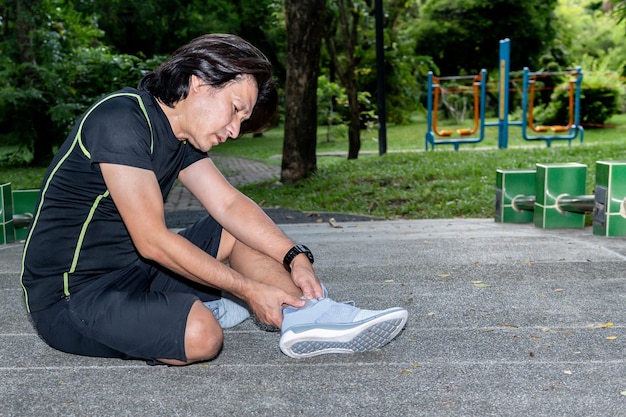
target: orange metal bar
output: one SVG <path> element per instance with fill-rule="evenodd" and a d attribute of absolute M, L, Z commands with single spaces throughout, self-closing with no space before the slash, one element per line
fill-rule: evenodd
<path fill-rule="evenodd" d="M 554 132 L 567 132 L 573 124 L 574 120 L 574 88 L 575 80 L 570 77 L 569 84 L 569 120 L 567 125 L 539 126 L 534 126 L 533 120 L 534 98 L 534 88 L 536 79 L 534 77 L 528 82 L 530 83 L 529 94 L 529 101 L 527 121 L 527 125 L 534 131 L 540 133 L 550 130 Z"/>
<path fill-rule="evenodd" d="M 468 136 L 474 134 L 478 130 L 479 126 L 480 105 L 479 100 L 479 89 L 482 78 L 481 74 L 478 74 L 474 79 L 473 83 L 474 99 L 474 124 L 472 129 L 458 129 L 456 132 L 463 136 Z"/>

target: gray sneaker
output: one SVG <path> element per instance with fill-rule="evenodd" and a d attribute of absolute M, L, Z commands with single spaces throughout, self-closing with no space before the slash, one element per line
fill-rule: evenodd
<path fill-rule="evenodd" d="M 258 319 L 256 315 L 252 315 L 252 319 L 254 323 L 260 330 L 268 332 L 279 332 L 281 329 L 274 326 L 263 323 Z M 324 284 L 322 282 L 321 285 L 323 293 L 323 298 L 327 298 L 328 297 L 328 293 L 326 288 Z M 352 302 L 347 302 L 350 303 Z"/>
<path fill-rule="evenodd" d="M 379 311 L 359 309 L 349 304 L 336 302 L 329 298 L 321 298 L 316 300 L 308 300 L 306 305 L 301 308 L 287 307 L 282 311 L 284 315 L 279 345 L 282 352 L 293 358 L 301 358 L 333 353 L 343 353 L 366 352 L 378 349 L 387 344 L 397 336 L 404 326 L 409 315 L 405 309 L 397 307 Z"/>
<path fill-rule="evenodd" d="M 202 303 L 209 308 L 213 313 L 218 322 L 222 328 L 231 328 L 241 323 L 250 317 L 250 312 L 243 302 L 239 300 L 235 301 L 225 297 L 215 300 Z"/>

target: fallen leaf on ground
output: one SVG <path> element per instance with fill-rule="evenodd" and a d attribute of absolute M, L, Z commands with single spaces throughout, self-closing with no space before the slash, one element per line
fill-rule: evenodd
<path fill-rule="evenodd" d="M 617 338 L 617 336 L 607 336 L 606 339 L 609 340 L 616 340 Z"/>
<path fill-rule="evenodd" d="M 574 331 L 572 330 L 567 329 L 561 330 L 557 329 L 553 329 L 545 327 L 540 328 L 540 330 L 544 332 L 554 333 L 569 334 L 574 334 Z"/>
<path fill-rule="evenodd" d="M 342 226 L 336 222 L 337 221 L 333 218 L 330 218 L 329 221 L 329 225 L 334 228 L 341 228 L 344 226 Z"/>
<path fill-rule="evenodd" d="M 592 323 L 587 325 L 587 328 L 607 328 L 612 327 L 615 325 L 611 322 L 607 322 L 607 323 L 600 324 L 596 324 Z"/>

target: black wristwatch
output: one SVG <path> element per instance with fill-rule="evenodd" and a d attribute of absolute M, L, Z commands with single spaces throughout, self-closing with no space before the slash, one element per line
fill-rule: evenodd
<path fill-rule="evenodd" d="M 312 265 L 314 262 L 314 258 L 312 253 L 307 246 L 301 244 L 297 244 L 288 251 L 283 260 L 283 265 L 287 271 L 291 272 L 291 264 L 295 257 L 300 254 L 305 254 Z"/>

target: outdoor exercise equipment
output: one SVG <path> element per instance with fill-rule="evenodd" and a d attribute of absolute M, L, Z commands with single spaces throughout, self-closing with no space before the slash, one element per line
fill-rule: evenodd
<path fill-rule="evenodd" d="M 33 215 L 40 190 L 33 189 L 29 190 L 18 190 L 12 191 L 10 183 L 0 184 L 0 244 L 4 244 L 25 239 L 27 236 L 29 228 L 33 220 Z"/>
<path fill-rule="evenodd" d="M 483 69 L 477 76 L 454 76 L 438 77 L 433 74 L 432 71 L 428 73 L 427 106 L 427 117 L 426 150 L 429 150 L 429 144 L 433 150 L 436 144 L 452 144 L 457 151 L 461 144 L 474 143 L 478 143 L 484 139 L 484 119 L 486 95 L 486 70 Z M 438 117 L 440 98 L 443 93 L 441 82 L 447 80 L 462 80 L 465 79 L 472 79 L 473 103 L 473 128 L 460 128 L 455 131 L 461 137 L 454 137 L 454 130 L 440 129 L 438 125 Z M 436 137 L 441 137 L 446 139 L 436 139 Z"/>
<path fill-rule="evenodd" d="M 592 213 L 593 234 L 605 236 L 626 236 L 626 162 L 596 161 L 596 181 L 593 195 L 585 194 L 587 166 L 579 163 L 560 163 L 536 164 L 536 170 L 497 170 L 496 181 L 495 221 L 505 223 L 518 223 L 533 222 L 535 226 L 543 228 L 582 228 L 585 224 L 585 213 Z"/>
<path fill-rule="evenodd" d="M 579 136 L 582 143 L 584 132 L 583 127 L 579 125 L 580 113 L 580 94 L 583 75 L 580 67 L 577 67 L 575 71 L 555 72 L 532 72 L 526 67 L 523 71 L 522 119 L 521 123 L 523 139 L 530 141 L 537 140 L 541 140 L 545 141 L 548 148 L 553 140 L 566 140 L 570 142 Z M 535 87 L 539 78 L 544 77 L 558 76 L 561 75 L 567 75 L 569 79 L 568 88 L 569 94 L 568 105 L 568 113 L 569 117 L 567 125 L 543 126 L 535 126 L 533 121 L 534 99 Z M 536 135 L 529 134 L 529 129 L 538 134 Z"/>
<path fill-rule="evenodd" d="M 508 147 L 509 126 L 520 126 L 522 131 L 522 139 L 529 141 L 545 141 L 547 146 L 551 145 L 552 141 L 566 140 L 570 142 L 580 135 L 580 143 L 584 138 L 584 128 L 579 124 L 580 116 L 580 97 L 583 75 L 582 69 L 578 66 L 574 71 L 554 72 L 532 72 L 527 68 L 523 68 L 522 109 L 522 116 L 520 121 L 509 121 L 510 49 L 510 38 L 500 40 L 498 79 L 498 122 L 488 122 L 484 125 L 488 127 L 493 126 L 498 126 L 498 148 L 504 149 Z M 533 125 L 532 112 L 534 105 L 534 94 L 536 82 L 539 77 L 557 76 L 564 75 L 569 76 L 569 119 L 567 125 L 544 127 L 537 127 Z M 538 133 L 534 136 L 532 132 Z"/>

